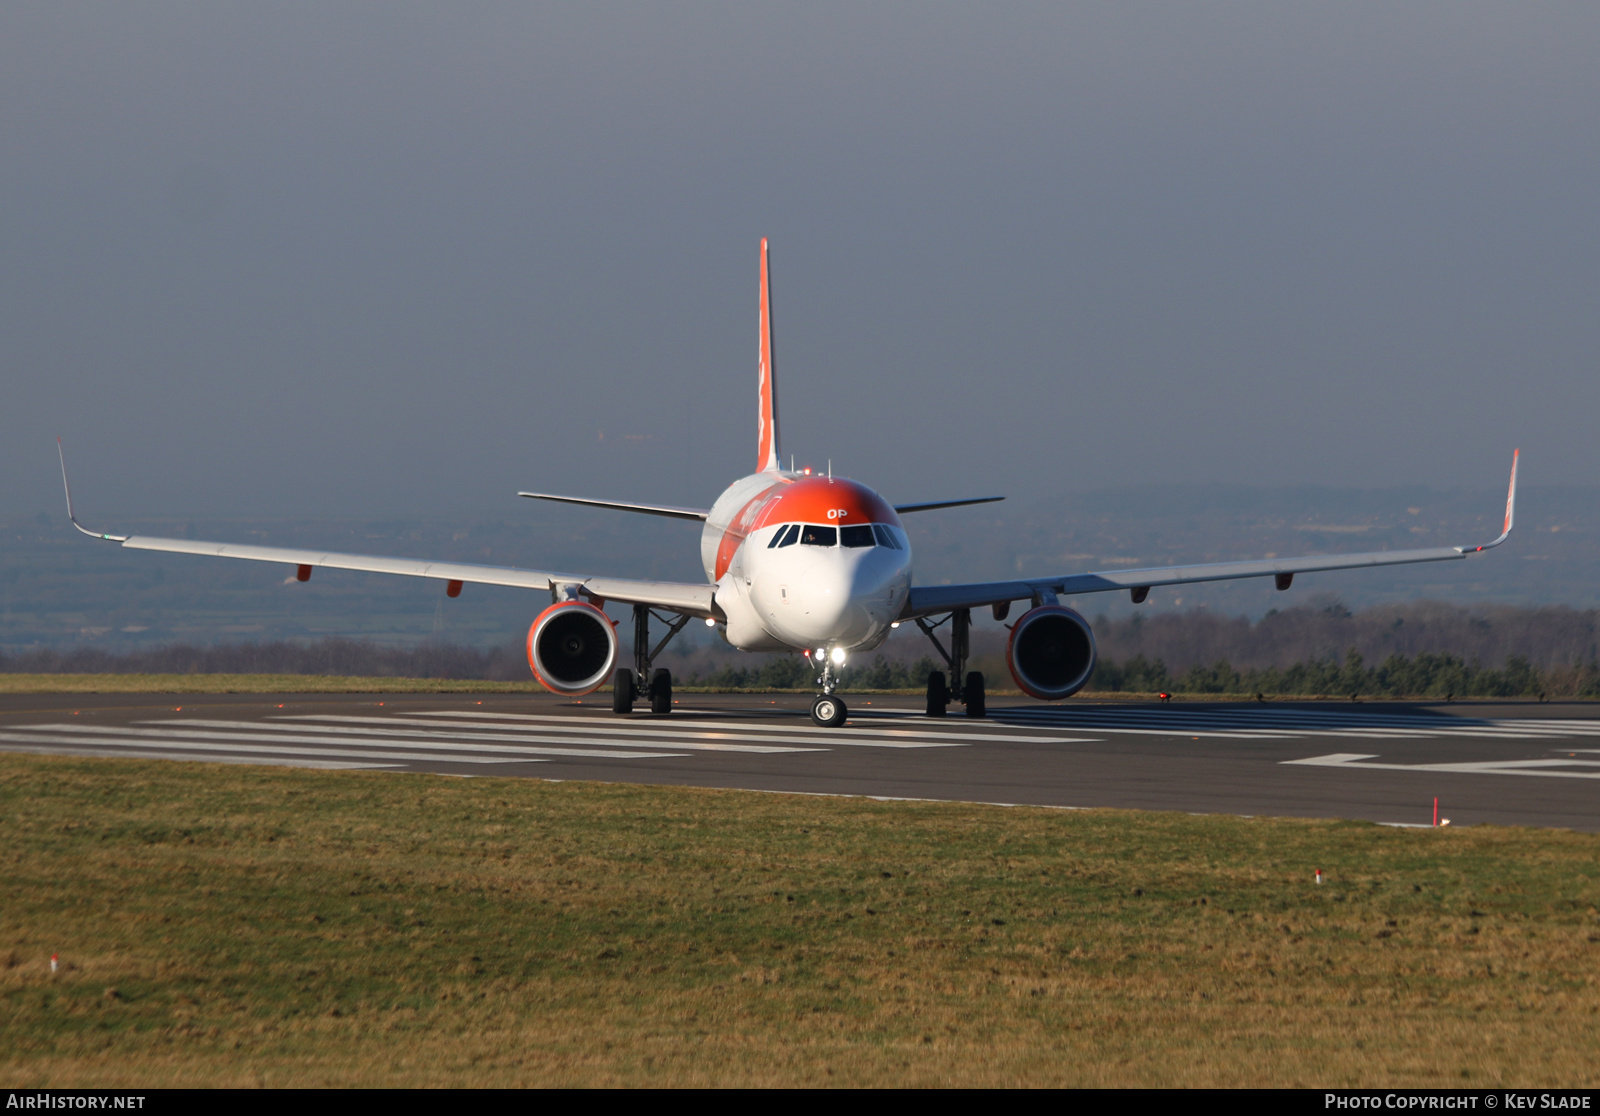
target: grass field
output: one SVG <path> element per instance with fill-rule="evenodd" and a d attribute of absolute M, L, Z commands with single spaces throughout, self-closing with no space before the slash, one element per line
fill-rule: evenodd
<path fill-rule="evenodd" d="M 145 761 L 0 756 L 0 997 L 0 1076 L 12 1085 L 895 1085 L 1595 1085 L 1600 981 L 1600 836 L 1488 828 L 1406 831 L 1353 823 L 1014 808 L 373 772 L 322 772 Z"/>

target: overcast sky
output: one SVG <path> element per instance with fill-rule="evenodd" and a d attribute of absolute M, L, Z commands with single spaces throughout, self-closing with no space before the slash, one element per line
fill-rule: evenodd
<path fill-rule="evenodd" d="M 994 492 L 1027 497 L 1133 483 L 1499 486 L 1515 444 L 1532 484 L 1600 481 L 1600 142 L 1600 5 L 1439 3 L 971 4 L 292 4 L 7 4 L 0 8 L 0 506 L 7 515 L 57 509 L 53 436 L 64 436 L 85 518 L 114 529 L 120 514 L 514 512 L 517 487 L 701 505 L 754 464 L 757 242 L 771 237 L 783 449 L 908 501 Z"/>

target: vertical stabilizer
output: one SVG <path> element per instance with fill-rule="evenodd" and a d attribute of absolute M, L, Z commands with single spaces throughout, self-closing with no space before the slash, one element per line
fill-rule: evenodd
<path fill-rule="evenodd" d="M 780 465 L 776 391 L 773 370 L 771 304 L 767 241 L 764 237 L 760 243 L 759 364 L 758 471 L 779 471 Z"/>

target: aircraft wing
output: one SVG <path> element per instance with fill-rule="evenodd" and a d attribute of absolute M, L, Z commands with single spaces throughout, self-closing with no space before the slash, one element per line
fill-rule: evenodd
<path fill-rule="evenodd" d="M 69 517 L 74 525 L 85 534 L 132 549 L 271 562 L 296 567 L 300 580 L 308 580 L 312 568 L 324 568 L 370 572 L 434 579 L 438 581 L 516 587 L 554 593 L 561 586 L 575 586 L 591 600 L 642 604 L 703 618 L 723 618 L 714 601 L 715 585 L 652 581 L 528 570 L 519 568 L 342 553 L 317 550 L 141 536 L 121 536 L 88 530 L 75 519 L 63 459 L 63 477 L 66 488 Z"/>
<path fill-rule="evenodd" d="M 1052 577 L 975 584 L 913 587 L 900 618 L 904 620 L 952 610 L 1001 604 L 1053 594 L 1070 595 L 1126 589 L 1140 602 L 1150 588 L 1180 584 L 1270 576 L 1277 577 L 1279 589 L 1287 589 L 1294 574 L 1462 559 L 1500 545 L 1507 539 L 1513 524 L 1518 452 L 1514 451 L 1503 533 L 1487 544 L 1333 555 L 1315 555 L 1296 558 L 1240 561 L 1142 569 L 1122 569 Z"/>
<path fill-rule="evenodd" d="M 700 509 L 619 501 L 612 501 L 533 492 L 520 491 L 516 494 L 521 497 L 585 506 L 591 506 L 681 519 L 705 521 L 710 513 L 708 509 Z"/>
<path fill-rule="evenodd" d="M 994 502 L 1005 500 L 1001 495 L 994 497 L 970 498 L 919 503 L 894 505 L 894 509 L 897 513 L 901 514 Z"/>

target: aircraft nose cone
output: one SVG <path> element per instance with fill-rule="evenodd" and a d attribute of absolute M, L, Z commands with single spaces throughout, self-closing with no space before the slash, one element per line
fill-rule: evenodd
<path fill-rule="evenodd" d="M 892 564 L 872 561 L 872 552 L 835 551 L 813 565 L 800 580 L 796 614 L 788 624 L 793 634 L 819 646 L 836 642 L 855 643 L 867 637 L 877 624 L 872 613 L 872 604 L 885 602 L 895 574 Z"/>
<path fill-rule="evenodd" d="M 833 639 L 850 606 L 852 581 L 849 571 L 830 556 L 812 565 L 801 580 L 799 596 L 800 628 L 811 641 Z"/>

